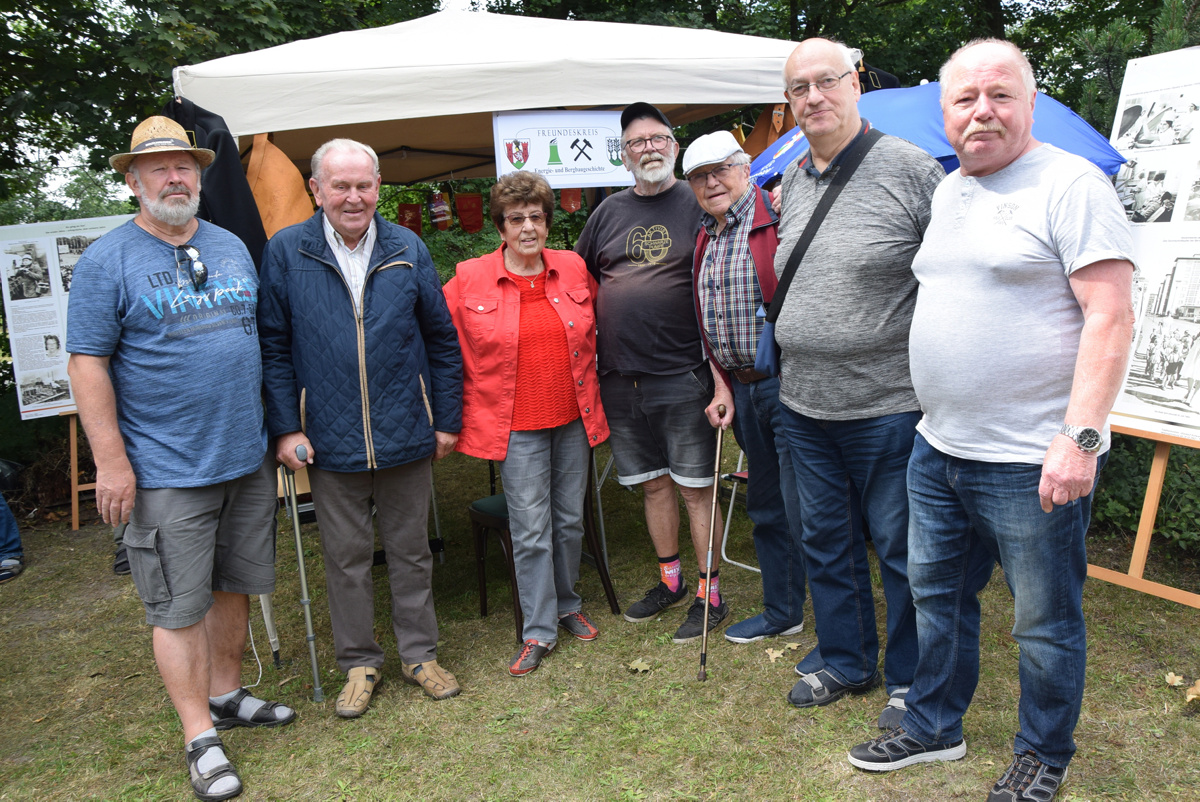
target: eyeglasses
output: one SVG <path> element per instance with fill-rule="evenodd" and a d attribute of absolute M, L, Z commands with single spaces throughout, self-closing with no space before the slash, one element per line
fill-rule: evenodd
<path fill-rule="evenodd" d="M 807 98 L 810 93 L 811 88 L 815 87 L 822 93 L 828 93 L 833 91 L 839 86 L 842 79 L 854 71 L 848 70 L 841 75 L 834 77 L 828 77 L 813 83 L 799 84 L 795 84 L 787 88 L 787 93 L 789 97 L 796 98 Z"/>
<path fill-rule="evenodd" d="M 735 164 L 721 164 L 709 171 L 692 173 L 687 178 L 690 185 L 694 187 L 699 188 L 706 186 L 710 176 L 714 178 L 719 182 L 724 180 L 728 173 L 732 170 L 743 165 Z"/>
<path fill-rule="evenodd" d="M 670 143 L 675 141 L 672 136 L 659 134 L 646 138 L 637 138 L 626 141 L 625 144 L 626 149 L 633 153 L 640 153 L 646 150 L 648 146 L 652 146 L 656 150 L 660 150 L 666 147 Z"/>
<path fill-rule="evenodd" d="M 504 216 L 506 222 L 514 227 L 521 228 L 528 219 L 535 227 L 539 227 L 546 223 L 546 215 L 540 212 L 536 212 L 527 215 L 516 213 Z"/>
<path fill-rule="evenodd" d="M 183 266 L 185 260 L 187 264 L 187 271 L 194 288 L 198 292 L 202 291 L 206 284 L 208 276 L 208 269 L 200 259 L 200 253 L 198 249 L 189 245 L 176 246 L 176 255 L 177 271 Z"/>

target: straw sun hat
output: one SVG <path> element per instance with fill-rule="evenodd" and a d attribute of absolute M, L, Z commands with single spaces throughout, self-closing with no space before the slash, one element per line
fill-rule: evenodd
<path fill-rule="evenodd" d="M 130 152 L 112 155 L 108 161 L 114 169 L 123 174 L 128 172 L 130 164 L 136 156 L 151 153 L 174 152 L 190 152 L 196 159 L 201 169 L 205 168 L 213 162 L 216 154 L 211 150 L 192 146 L 185 131 L 181 125 L 172 119 L 161 116 L 151 116 L 139 124 L 132 134 Z"/>

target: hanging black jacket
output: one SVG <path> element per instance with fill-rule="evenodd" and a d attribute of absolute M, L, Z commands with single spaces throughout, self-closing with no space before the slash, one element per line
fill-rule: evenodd
<path fill-rule="evenodd" d="M 190 100 L 182 98 L 168 101 L 161 114 L 179 122 L 193 139 L 195 146 L 213 150 L 216 156 L 213 162 L 203 173 L 198 216 L 229 231 L 242 240 L 253 259 L 256 269 L 261 269 L 261 260 L 267 239 L 260 215 L 242 166 L 236 141 L 221 117 L 197 106 Z"/>

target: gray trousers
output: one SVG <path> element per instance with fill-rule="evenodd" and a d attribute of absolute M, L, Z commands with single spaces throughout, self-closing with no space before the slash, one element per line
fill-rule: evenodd
<path fill-rule="evenodd" d="M 428 546 L 427 521 L 431 489 L 431 460 L 427 458 L 393 468 L 344 474 L 308 467 L 308 472 L 322 544 L 331 621 L 337 662 L 343 673 L 356 666 L 381 667 L 385 657 L 374 636 L 374 589 L 371 575 L 374 550 L 374 530 L 371 514 L 371 499 L 375 503 L 380 540 L 386 554 L 392 604 L 392 622 L 401 661 L 410 665 L 435 658 L 438 633 L 431 588 L 432 556 Z"/>
<path fill-rule="evenodd" d="M 524 620 L 522 638 L 554 643 L 557 639 L 557 617 L 580 611 L 581 600 L 574 588 L 578 580 L 583 532 L 583 506 L 586 490 L 590 449 L 583 423 L 578 419 L 563 426 L 551 429 L 511 432 L 506 458 L 500 464 L 508 510 L 518 591 Z"/>

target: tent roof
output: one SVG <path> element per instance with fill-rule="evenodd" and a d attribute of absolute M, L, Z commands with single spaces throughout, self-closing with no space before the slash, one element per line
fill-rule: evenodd
<path fill-rule="evenodd" d="M 494 174 L 491 111 L 568 108 L 620 108 L 639 99 L 658 104 L 677 126 L 743 105 L 782 102 L 782 68 L 794 42 L 703 30 L 615 23 L 556 20 L 462 11 L 445 11 L 392 26 L 333 34 L 175 69 L 175 93 L 223 117 L 234 135 L 274 132 L 274 142 L 306 172 L 310 154 L 325 140 L 341 135 L 367 142 L 380 154 L 384 181 L 408 182 L 427 178 Z"/>

